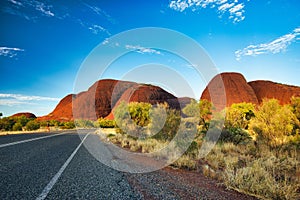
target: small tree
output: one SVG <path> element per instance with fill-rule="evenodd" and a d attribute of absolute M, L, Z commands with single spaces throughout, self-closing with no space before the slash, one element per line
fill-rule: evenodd
<path fill-rule="evenodd" d="M 199 124 L 202 125 L 207 132 L 209 126 L 209 122 L 211 118 L 212 112 L 213 107 L 211 102 L 205 99 L 204 100 L 200 100 L 200 102 L 195 101 L 197 100 L 192 100 L 190 104 L 186 105 L 186 107 L 182 110 L 184 114 L 188 116 L 189 117 L 194 117 L 199 118 Z"/>
<path fill-rule="evenodd" d="M 12 128 L 13 131 L 22 131 L 22 124 L 18 122 L 14 124 Z"/>
<path fill-rule="evenodd" d="M 292 97 L 291 100 L 291 105 L 293 113 L 295 114 L 299 121 L 300 119 L 300 97 Z"/>
<path fill-rule="evenodd" d="M 0 122 L 0 130 L 11 131 L 13 126 L 15 123 L 15 122 L 12 118 L 8 117 L 5 117 L 1 119 Z"/>
<path fill-rule="evenodd" d="M 36 130 L 40 128 L 40 126 L 39 122 L 36 121 L 36 120 L 33 120 L 29 121 L 26 125 L 26 130 L 31 131 Z"/>
<path fill-rule="evenodd" d="M 103 118 L 99 118 L 95 124 L 96 124 L 96 127 L 107 128 L 114 128 L 116 126 L 116 122 L 113 120 L 111 120 Z"/>
<path fill-rule="evenodd" d="M 148 103 L 138 102 L 130 102 L 128 105 L 127 103 L 123 101 L 117 107 L 113 112 L 115 117 L 116 125 L 124 132 L 136 137 L 145 137 L 147 127 L 150 122 L 150 115 L 149 113 L 152 106 L 152 105 Z"/>
<path fill-rule="evenodd" d="M 287 137 L 291 134 L 293 129 L 293 125 L 298 121 L 291 108 L 289 105 L 281 106 L 278 101 L 279 100 L 273 99 L 268 100 L 264 99 L 262 104 L 255 113 L 255 118 L 251 119 L 249 127 L 251 133 L 257 136 L 257 139 L 266 143 L 272 147 L 278 147 L 287 142 Z"/>
<path fill-rule="evenodd" d="M 200 116 L 200 106 L 199 102 L 195 101 L 197 100 L 192 99 L 190 103 L 185 106 L 182 111 L 186 116 L 191 117 L 195 117 L 199 118 Z"/>
<path fill-rule="evenodd" d="M 255 108 L 254 104 L 250 103 L 235 103 L 237 104 L 233 104 L 228 108 L 226 110 L 226 117 L 225 124 L 226 128 L 238 128 L 247 129 L 251 118 L 255 117 L 254 112 L 254 108 Z"/>

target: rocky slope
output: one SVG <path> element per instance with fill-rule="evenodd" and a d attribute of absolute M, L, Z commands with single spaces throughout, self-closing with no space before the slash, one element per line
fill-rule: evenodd
<path fill-rule="evenodd" d="M 36 117 L 33 113 L 27 112 L 20 112 L 22 113 L 17 113 L 11 116 L 11 117 L 15 117 L 24 116 L 27 118 L 36 118 Z"/>
<path fill-rule="evenodd" d="M 112 109 L 122 101 L 130 102 L 134 101 L 141 102 L 147 102 L 153 104 L 167 102 L 171 108 L 180 109 L 190 102 L 191 98 L 186 97 L 182 98 L 178 98 L 159 87 L 145 84 L 139 84 L 134 82 L 122 81 L 106 79 L 98 81 L 89 88 L 88 90 L 75 95 L 71 94 L 62 99 L 53 111 L 49 115 L 38 118 L 42 120 L 49 120 L 53 119 L 62 121 L 66 121 L 74 119 L 87 119 L 94 120 L 101 117 L 106 117 L 113 120 Z M 238 73 L 221 73 L 212 79 L 207 86 L 202 94 L 201 99 L 206 99 L 212 101 L 218 111 L 234 103 L 249 102 L 258 105 L 265 98 L 275 98 L 279 100 L 281 104 L 287 104 L 292 96 L 300 96 L 300 87 L 292 86 L 276 83 L 269 81 L 253 81 L 248 83 L 242 74 Z"/>
<path fill-rule="evenodd" d="M 135 83 L 133 82 L 104 79 L 106 80 L 101 80 L 92 85 L 88 90 L 80 93 L 76 95 L 69 95 L 62 99 L 53 111 L 49 115 L 38 118 L 41 120 L 48 120 L 53 119 L 63 121 L 71 120 L 76 119 L 86 119 L 95 120 L 101 117 L 107 117 L 115 106 L 122 101 L 133 102 L 131 101 L 143 102 L 147 102 L 153 104 L 167 102 L 170 106 L 170 107 L 178 109 L 180 107 L 177 98 L 171 94 L 159 87 L 155 86 Z"/>
<path fill-rule="evenodd" d="M 254 91 L 252 88 L 247 82 L 243 75 L 238 73 L 221 73 L 213 78 L 209 83 L 202 94 L 201 99 L 205 99 L 213 102 L 217 110 L 222 110 L 225 106 L 229 106 L 234 103 L 246 102 L 250 102 L 258 105 L 258 100 Z"/>
<path fill-rule="evenodd" d="M 162 103 L 166 102 L 172 108 L 176 109 L 180 109 L 180 104 L 178 99 L 173 95 L 167 92 L 161 88 L 157 86 L 140 84 L 136 84 L 126 90 L 122 95 L 114 106 L 115 107 L 119 105 L 119 103 L 123 101 L 128 102 L 144 102 L 149 103 L 153 105 L 158 103 Z M 113 119 L 113 112 L 112 112 L 106 117 L 109 119 Z"/>
<path fill-rule="evenodd" d="M 292 96 L 300 96 L 300 87 L 293 86 L 289 85 L 281 84 L 269 81 L 253 81 L 248 83 L 253 89 L 260 104 L 264 98 L 269 98 L 267 99 L 273 98 L 278 99 L 281 104 L 286 104 L 290 103 L 290 100 Z"/>

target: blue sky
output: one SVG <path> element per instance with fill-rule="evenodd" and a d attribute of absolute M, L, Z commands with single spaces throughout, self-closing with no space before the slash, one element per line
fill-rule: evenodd
<path fill-rule="evenodd" d="M 296 0 L 184 0 L 118 1 L 114 0 L 104 1 L 91 1 L 85 0 L 77 1 L 1 0 L 0 5 L 0 21 L 1 25 L 0 40 L 0 78 L 1 82 L 0 93 L 0 111 L 6 116 L 23 111 L 30 111 L 40 116 L 51 112 L 60 99 L 69 93 L 72 93 L 77 74 L 82 63 L 94 48 L 110 37 L 127 30 L 144 27 L 159 27 L 178 31 L 190 37 L 199 43 L 208 54 L 220 72 L 234 71 L 243 73 L 248 81 L 262 79 L 294 85 L 300 85 L 300 2 Z M 144 63 L 157 62 L 175 69 L 184 77 L 190 80 L 190 84 L 196 94 L 196 98 L 200 96 L 204 86 L 196 81 L 195 73 L 188 67 L 179 67 L 185 64 L 183 60 L 173 58 L 167 52 L 155 53 L 155 49 L 148 49 L 128 43 L 127 49 L 136 50 L 135 55 L 130 56 L 126 59 L 120 58 L 103 77 L 120 79 L 124 77 L 134 81 L 134 77 L 125 76 L 127 72 Z M 175 94 L 181 96 L 188 95 L 183 91 Z"/>

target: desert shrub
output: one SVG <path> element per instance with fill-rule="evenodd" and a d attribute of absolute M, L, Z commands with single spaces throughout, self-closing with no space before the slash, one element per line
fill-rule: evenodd
<path fill-rule="evenodd" d="M 43 120 L 44 121 L 40 121 L 40 126 L 43 127 L 47 127 L 49 123 L 49 125 L 51 124 L 47 121 Z"/>
<path fill-rule="evenodd" d="M 208 176 L 215 178 L 224 182 L 226 186 L 247 194 L 253 195 L 263 199 L 299 199 L 300 179 L 300 162 L 299 151 L 296 149 L 288 149 L 278 152 L 264 144 L 259 148 L 251 143 L 244 145 L 236 145 L 232 143 L 218 143 L 204 159 L 206 165 L 203 165 L 203 173 Z"/>
<path fill-rule="evenodd" d="M 18 122 L 14 124 L 12 128 L 13 131 L 22 131 L 22 127 L 23 127 L 21 123 Z"/>
<path fill-rule="evenodd" d="M 237 104 L 233 104 L 228 108 L 226 110 L 226 114 L 225 127 L 228 128 L 238 128 L 247 129 L 251 118 L 255 117 L 254 112 L 254 108 L 255 108 L 254 104 L 250 103 L 235 103 Z"/>
<path fill-rule="evenodd" d="M 298 120 L 295 115 L 292 111 L 291 107 L 288 105 L 281 106 L 278 101 L 274 99 L 268 100 L 264 99 L 262 104 L 255 113 L 255 117 L 251 120 L 249 125 L 250 133 L 257 137 L 258 140 L 266 143 L 272 147 L 278 147 L 288 142 L 288 136 L 292 134 L 293 129 L 295 123 L 298 123 Z"/>
<path fill-rule="evenodd" d="M 182 155 L 181 157 L 171 164 L 171 166 L 172 166 L 183 169 L 191 170 L 195 170 L 197 168 L 197 164 L 196 160 L 191 157 L 192 156 L 186 155 Z"/>
<path fill-rule="evenodd" d="M 75 123 L 72 121 L 68 121 L 70 122 L 64 122 L 62 128 L 65 129 L 71 129 L 75 128 Z"/>
<path fill-rule="evenodd" d="M 80 119 L 76 119 L 75 122 L 74 121 L 76 127 L 85 128 L 93 128 L 94 126 L 94 122 L 90 120 Z"/>
<path fill-rule="evenodd" d="M 292 97 L 291 100 L 291 104 L 290 104 L 292 108 L 292 112 L 295 114 L 299 121 L 300 119 L 300 97 Z"/>
<path fill-rule="evenodd" d="M 190 155 L 190 157 L 195 159 L 197 156 L 199 152 L 198 153 L 199 149 L 198 144 L 196 141 L 192 141 L 192 142 L 189 146 L 187 150 L 185 151 L 185 155 Z"/>
<path fill-rule="evenodd" d="M 57 127 L 60 126 L 61 122 L 57 120 L 50 120 L 49 122 L 49 126 L 53 126 Z"/>
<path fill-rule="evenodd" d="M 116 122 L 113 120 L 111 120 L 103 118 L 99 118 L 97 121 L 99 127 L 104 128 L 115 128 L 116 126 Z"/>
<path fill-rule="evenodd" d="M 213 107 L 212 103 L 210 101 L 203 99 L 205 100 L 200 100 L 200 102 L 195 101 L 197 100 L 192 100 L 189 104 L 185 106 L 182 111 L 186 116 L 190 117 L 194 117 L 198 119 L 199 119 L 199 125 L 202 125 L 203 129 L 203 130 L 207 131 L 209 126 L 209 122 L 211 118 Z"/>
<path fill-rule="evenodd" d="M 169 108 L 167 104 L 158 104 L 154 106 L 148 103 L 144 103 L 132 102 L 128 104 L 121 102 L 118 107 L 114 110 L 114 114 L 117 126 L 121 129 L 121 132 L 126 133 L 132 136 L 143 139 L 151 137 L 155 139 L 162 140 L 168 140 L 173 138 L 179 128 L 181 116 L 179 111 L 175 110 Z"/>
<path fill-rule="evenodd" d="M 132 102 L 128 104 L 127 103 L 123 101 L 118 105 L 116 109 L 114 109 L 114 115 L 117 126 L 119 127 L 122 132 L 127 133 L 133 136 L 138 137 L 146 137 L 147 127 L 150 121 L 150 117 L 149 113 L 151 106 L 151 104 L 147 103 Z"/>
<path fill-rule="evenodd" d="M 230 163 L 226 163 L 226 168 L 223 175 L 225 183 L 228 187 L 233 188 L 245 193 L 257 196 L 261 198 L 268 199 L 298 199 L 299 195 L 297 191 L 299 187 L 299 181 L 298 183 L 294 180 L 292 180 L 294 175 L 288 175 L 289 169 L 286 169 L 286 167 L 293 168 L 293 163 L 283 161 L 275 157 L 271 157 L 267 158 L 260 158 L 251 162 L 247 163 L 246 167 L 238 168 L 233 168 L 234 164 Z"/>
<path fill-rule="evenodd" d="M 249 143 L 252 139 L 248 132 L 241 128 L 233 127 L 229 127 L 231 128 L 223 129 L 220 136 L 219 141 L 226 142 L 231 142 L 235 144 L 244 144 Z"/>
<path fill-rule="evenodd" d="M 166 109 L 166 113 L 160 112 L 157 113 L 158 117 L 160 115 L 166 115 L 165 118 L 165 122 L 163 125 L 163 126 L 159 132 L 153 136 L 151 137 L 155 139 L 164 141 L 173 139 L 174 137 L 177 133 L 178 132 L 181 120 L 181 116 L 179 111 L 172 109 L 171 109 L 167 107 Z M 152 121 L 151 123 L 151 126 L 159 125 L 161 128 L 161 123 L 156 123 L 155 125 Z M 158 118 L 159 120 L 159 117 Z"/>
<path fill-rule="evenodd" d="M 11 131 L 13 127 L 14 124 L 16 123 L 15 120 L 11 119 L 13 118 L 7 117 L 3 117 L 5 118 L 0 119 L 0 130 L 9 131 Z"/>
<path fill-rule="evenodd" d="M 150 114 L 149 112 L 152 106 L 151 104 L 142 102 L 131 102 L 129 105 L 129 111 L 131 118 L 135 123 L 137 125 L 142 127 L 147 126 L 150 122 Z"/>
<path fill-rule="evenodd" d="M 36 130 L 40 128 L 40 125 L 38 121 L 34 120 L 30 121 L 25 125 L 27 126 L 25 126 L 27 131 L 29 131 Z"/>
<path fill-rule="evenodd" d="M 185 106 L 182 111 L 186 116 L 191 117 L 195 117 L 199 118 L 200 116 L 200 108 L 199 104 L 196 100 L 192 99 L 190 103 Z"/>
<path fill-rule="evenodd" d="M 27 116 L 21 115 L 23 116 L 13 117 L 13 118 L 15 122 L 21 124 L 22 127 L 26 125 L 30 120 L 34 120 L 31 118 L 32 119 L 25 117 Z"/>

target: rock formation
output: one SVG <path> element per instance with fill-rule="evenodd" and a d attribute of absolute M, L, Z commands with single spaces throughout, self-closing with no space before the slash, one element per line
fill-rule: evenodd
<path fill-rule="evenodd" d="M 36 118 L 36 117 L 33 113 L 27 112 L 20 112 L 22 113 L 17 113 L 11 116 L 11 117 L 15 117 L 24 116 L 27 118 Z"/>
<path fill-rule="evenodd" d="M 290 100 L 292 96 L 300 96 L 300 87 L 293 86 L 289 85 L 281 84 L 269 81 L 251 81 L 253 82 L 249 82 L 249 84 L 253 89 L 260 104 L 264 98 L 269 98 L 267 99 L 273 98 L 277 99 L 282 104 L 286 104 L 290 103 Z"/>
<path fill-rule="evenodd" d="M 86 91 L 80 93 L 76 95 L 69 95 L 62 99 L 53 111 L 49 115 L 38 118 L 41 120 L 48 120 L 53 119 L 61 121 L 66 121 L 76 119 L 84 119 L 95 120 L 98 118 L 103 117 L 103 118 L 108 116 L 116 105 L 123 100 L 129 102 L 135 101 L 140 102 L 147 102 L 153 104 L 167 102 L 169 106 L 176 109 L 180 108 L 177 98 L 171 94 L 159 87 L 155 86 L 135 83 L 133 82 L 106 79 L 98 81 L 94 84 Z"/>
<path fill-rule="evenodd" d="M 258 101 L 255 93 L 251 86 L 247 82 L 243 75 L 238 73 L 221 73 L 213 78 L 209 83 L 202 94 L 201 99 L 206 99 L 212 101 L 217 110 L 221 110 L 230 105 L 234 103 L 246 102 L 250 102 L 258 105 Z"/>
<path fill-rule="evenodd" d="M 71 94 L 62 99 L 53 111 L 49 115 L 38 118 L 41 120 L 49 120 L 53 119 L 61 121 L 67 121 L 75 119 L 86 119 L 95 120 L 101 117 L 111 119 L 113 119 L 112 109 L 122 101 L 131 102 L 147 102 L 153 104 L 167 102 L 171 108 L 177 109 L 184 108 L 192 99 L 187 97 L 182 98 L 178 98 L 157 86 L 143 84 L 139 84 L 134 82 L 105 79 L 98 81 L 87 90 L 78 94 Z M 225 106 L 229 106 L 234 103 L 249 102 L 258 105 L 265 98 L 275 98 L 279 100 L 281 104 L 285 104 L 289 103 L 292 96 L 300 96 L 300 87 L 292 86 L 276 83 L 269 81 L 254 81 L 247 83 L 243 75 L 239 73 L 221 73 L 213 78 L 209 83 L 202 94 L 201 99 L 206 99 L 212 101 L 217 110 L 222 110 Z"/>

